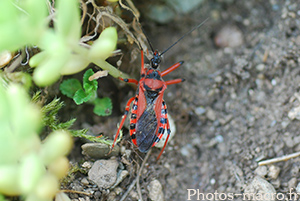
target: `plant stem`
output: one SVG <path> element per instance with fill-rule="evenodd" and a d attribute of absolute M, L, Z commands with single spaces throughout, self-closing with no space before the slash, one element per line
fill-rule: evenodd
<path fill-rule="evenodd" d="M 94 63 L 98 66 L 102 68 L 103 70 L 107 70 L 110 75 L 116 78 L 119 78 L 120 77 L 124 79 L 126 78 L 130 78 L 129 74 L 123 73 L 116 68 L 115 67 L 104 60 L 100 59 L 96 59 L 98 60 L 93 60 L 93 64 Z"/>
<path fill-rule="evenodd" d="M 106 61 L 102 59 L 100 59 L 90 58 L 89 61 L 92 62 L 104 70 L 107 70 L 109 74 L 115 78 L 119 78 L 120 77 L 124 79 L 126 78 L 130 78 L 130 76 L 128 74 L 124 73 L 119 70 L 114 66 L 110 64 Z M 84 58 L 89 58 L 89 54 L 88 49 L 85 48 L 81 46 L 75 46 L 74 49 L 74 51 L 80 55 L 83 55 Z"/>

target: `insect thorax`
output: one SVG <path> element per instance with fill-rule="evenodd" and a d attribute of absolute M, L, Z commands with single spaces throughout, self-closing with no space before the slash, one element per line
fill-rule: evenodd
<path fill-rule="evenodd" d="M 149 90 L 147 90 L 144 92 L 147 103 L 148 104 L 146 105 L 153 104 L 157 97 L 158 97 L 159 93 L 160 92 Z"/>

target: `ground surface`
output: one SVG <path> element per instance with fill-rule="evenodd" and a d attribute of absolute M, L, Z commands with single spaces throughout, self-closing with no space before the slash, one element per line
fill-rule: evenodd
<path fill-rule="evenodd" d="M 257 166 L 259 161 L 273 158 L 300 151 L 300 137 L 299 133 L 300 117 L 296 115 L 300 103 L 299 96 L 300 70 L 299 66 L 300 24 L 300 1 L 259 0 L 255 1 L 236 1 L 217 0 L 206 1 L 197 9 L 186 15 L 178 16 L 170 23 L 160 25 L 142 18 L 142 23 L 154 47 L 162 51 L 182 35 L 209 16 L 209 20 L 202 27 L 187 37 L 166 54 L 161 68 L 164 69 L 177 61 L 184 60 L 184 65 L 170 75 L 166 76 L 166 80 L 179 77 L 186 78 L 186 82 L 168 87 L 165 97 L 169 112 L 176 122 L 177 128 L 176 136 L 168 145 L 159 162 L 155 162 L 160 150 L 154 147 L 140 178 L 140 186 L 143 200 L 149 200 L 149 183 L 155 179 L 160 182 L 165 200 L 174 200 L 179 201 L 188 199 L 188 188 L 192 194 L 197 190 L 207 197 L 200 197 L 199 200 L 218 200 L 216 193 L 223 193 L 220 199 L 230 200 L 229 194 L 239 194 L 253 190 L 261 192 L 271 192 L 262 187 L 266 180 L 275 188 L 277 194 L 289 197 L 289 191 L 294 192 L 299 182 L 299 173 L 300 157 L 264 167 Z M 134 149 L 128 158 L 129 164 L 125 164 L 119 155 L 116 159 L 123 164 L 122 168 L 128 170 L 129 174 L 116 189 L 104 190 L 89 197 L 82 195 L 70 196 L 77 199 L 81 198 L 93 200 L 119 200 L 136 177 L 138 167 L 145 156 Z M 89 122 L 99 121 L 97 125 L 105 131 L 116 131 L 115 124 L 122 118 L 118 108 L 108 120 L 98 119 Z M 226 33 L 218 35 L 223 27 L 228 28 L 229 35 L 240 34 L 243 39 L 233 38 L 226 44 Z M 81 181 L 86 175 L 82 174 L 74 180 L 73 185 L 84 186 L 78 189 L 86 189 Z M 136 200 L 138 188 L 134 187 L 126 200 Z M 110 94 L 118 98 L 120 102 L 126 102 L 127 98 L 117 91 Z M 129 149 L 133 148 L 127 135 L 121 144 Z M 257 174 L 265 179 L 251 186 L 250 184 Z M 234 200 L 243 200 L 243 195 L 235 195 Z M 103 132 L 111 137 L 113 132 Z M 198 200 L 196 196 L 192 196 L 190 200 Z M 133 90 L 126 88 L 132 95 Z"/>

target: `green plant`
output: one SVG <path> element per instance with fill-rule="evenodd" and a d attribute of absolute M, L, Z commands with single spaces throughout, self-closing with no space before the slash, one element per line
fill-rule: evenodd
<path fill-rule="evenodd" d="M 105 61 L 112 53 L 115 49 L 117 41 L 117 30 L 113 27 L 109 27 L 103 30 L 99 37 L 91 46 L 81 42 L 81 30 L 79 6 L 78 1 L 72 0 L 64 0 L 56 1 L 56 8 L 54 12 L 48 1 L 36 0 L 24 0 L 20 1 L 14 0 L 2 0 L 0 3 L 0 52 L 6 50 L 15 51 L 27 45 L 31 46 L 36 44 L 42 51 L 34 56 L 29 61 L 30 66 L 37 67 L 34 72 L 33 79 L 38 86 L 47 86 L 52 84 L 59 79 L 60 75 L 74 74 L 84 69 L 88 64 L 92 62 L 109 72 L 113 77 L 129 77 L 123 74 L 113 66 Z M 53 18 L 54 28 L 48 27 L 49 21 Z M 47 8 L 53 12 L 49 15 Z"/>
<path fill-rule="evenodd" d="M 68 79 L 62 82 L 60 86 L 60 89 L 62 93 L 70 98 L 72 98 L 77 105 L 81 104 L 85 102 L 89 103 L 94 105 L 94 113 L 100 116 L 106 116 L 111 114 L 112 110 L 112 104 L 111 100 L 107 97 L 102 98 L 98 98 L 97 95 L 98 82 L 95 80 L 89 81 L 89 77 L 93 75 L 94 73 L 92 69 L 88 69 L 85 73 L 83 77 L 83 83 L 81 84 L 79 80 L 75 79 Z"/>
<path fill-rule="evenodd" d="M 68 159 L 65 156 L 70 150 L 72 146 L 72 139 L 68 131 L 64 130 L 57 130 L 53 132 L 43 141 L 40 140 L 38 133 L 42 127 L 42 115 L 41 110 L 37 105 L 32 103 L 24 88 L 17 84 L 7 83 L 0 77 L 0 126 L 1 130 L 0 139 L 0 199 L 3 195 L 16 196 L 23 196 L 25 200 L 36 201 L 51 201 L 59 189 L 59 179 L 66 175 L 69 165 Z M 6 83 L 5 88 L 3 83 Z"/>

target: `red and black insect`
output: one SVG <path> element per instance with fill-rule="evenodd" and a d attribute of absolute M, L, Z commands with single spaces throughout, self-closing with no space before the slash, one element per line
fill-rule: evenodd
<path fill-rule="evenodd" d="M 159 67 L 162 55 L 176 44 L 183 38 L 194 30 L 202 25 L 205 21 L 184 35 L 176 42 L 164 51 L 162 53 L 158 53 L 158 51 L 154 51 L 150 43 L 149 43 L 153 53 L 153 57 L 150 61 L 150 67 L 145 69 L 144 62 L 144 57 L 143 50 L 141 50 L 141 69 L 140 80 L 138 81 L 134 79 L 125 79 L 119 78 L 125 82 L 133 83 L 138 86 L 135 97 L 130 98 L 126 105 L 125 112 L 117 132 L 111 150 L 114 147 L 120 131 L 129 112 L 131 103 L 133 102 L 130 120 L 130 133 L 132 141 L 139 149 L 142 152 L 147 152 L 152 147 L 156 145 L 162 137 L 167 128 L 167 137 L 164 145 L 157 159 L 159 159 L 165 148 L 171 132 L 168 117 L 167 106 L 163 98 L 164 92 L 168 85 L 180 83 L 184 81 L 184 79 L 177 79 L 166 81 L 162 78 L 182 65 L 183 61 L 178 62 L 160 73 Z"/>

